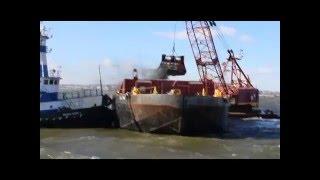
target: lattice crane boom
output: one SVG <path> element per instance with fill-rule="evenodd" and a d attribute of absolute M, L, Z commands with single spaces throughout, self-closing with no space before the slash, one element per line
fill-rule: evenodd
<path fill-rule="evenodd" d="M 253 86 L 250 80 L 246 75 L 240 66 L 237 61 L 241 59 L 235 57 L 233 52 L 232 50 L 228 50 L 229 56 L 227 60 L 229 61 L 227 62 L 231 62 L 231 85 L 236 84 L 238 84 L 240 88 L 241 87 L 248 87 L 253 88 Z M 236 80 L 233 79 L 237 78 L 236 79 Z"/>
<path fill-rule="evenodd" d="M 186 29 L 188 37 L 197 66 L 200 78 L 206 90 L 207 90 L 208 86 L 208 82 L 211 80 L 209 76 L 211 76 L 212 80 L 216 83 L 217 81 L 214 81 L 215 78 L 218 79 L 220 86 L 222 86 L 225 95 L 228 95 L 229 93 L 223 74 L 218 57 L 214 43 L 212 35 L 208 21 L 186 21 Z M 212 70 L 212 74 L 210 73 Z"/>

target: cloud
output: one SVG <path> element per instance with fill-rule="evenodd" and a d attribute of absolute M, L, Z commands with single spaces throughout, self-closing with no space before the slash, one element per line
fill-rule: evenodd
<path fill-rule="evenodd" d="M 120 69 L 120 65 L 119 64 L 115 64 L 111 59 L 107 58 L 106 57 L 103 61 L 102 59 L 102 64 L 101 62 L 102 67 L 109 69 L 118 69 L 116 70 Z"/>
<path fill-rule="evenodd" d="M 240 36 L 239 39 L 241 42 L 246 43 L 253 43 L 254 42 L 254 38 L 246 34 L 244 34 Z"/>
<path fill-rule="evenodd" d="M 273 67 L 269 65 L 266 65 L 262 66 L 254 68 L 248 68 L 247 71 L 246 70 L 244 71 L 248 73 L 246 74 L 253 75 L 251 76 L 256 75 L 270 75 L 276 73 L 276 71 L 275 67 Z"/>
<path fill-rule="evenodd" d="M 261 74 L 269 74 L 273 73 L 274 69 L 270 67 L 259 67 L 258 69 L 257 67 L 256 73 Z"/>
<path fill-rule="evenodd" d="M 220 26 L 219 28 L 222 34 L 226 36 L 234 36 L 236 34 L 237 30 L 235 28 L 226 26 Z"/>
<path fill-rule="evenodd" d="M 229 26 L 223 26 L 223 25 L 218 27 L 220 31 L 220 33 L 224 35 L 225 36 L 237 38 L 242 42 L 247 44 L 254 43 L 255 41 L 255 39 L 251 36 L 247 34 L 242 34 L 238 33 L 237 29 L 233 27 Z M 174 39 L 174 32 L 155 32 L 152 34 L 159 36 L 159 37 L 163 37 L 169 39 Z M 175 37 L 178 40 L 187 40 L 188 38 L 186 31 L 187 30 L 181 30 L 176 32 Z M 212 36 L 216 38 L 217 34 L 216 28 L 211 28 Z"/>
<path fill-rule="evenodd" d="M 254 87 L 256 87 L 261 90 L 273 90 L 280 91 L 280 73 L 277 67 L 276 66 L 268 65 L 263 65 L 256 68 L 248 68 L 245 70 L 243 70 L 248 74 L 252 84 L 253 84 Z"/>
<path fill-rule="evenodd" d="M 221 32 L 224 36 L 228 36 L 232 37 L 236 35 L 237 31 L 234 27 L 226 26 L 219 26 L 220 34 Z M 186 30 L 184 29 L 185 30 L 176 31 L 175 38 L 178 40 L 187 40 L 188 38 L 188 36 Z M 174 39 L 174 32 L 154 32 L 153 34 L 157 36 L 162 37 L 169 39 Z M 217 34 L 216 30 L 211 28 L 211 32 L 213 37 L 216 37 L 217 35 Z"/>
<path fill-rule="evenodd" d="M 170 39 L 174 39 L 174 32 L 155 32 L 152 34 L 158 35 L 156 36 L 164 37 Z M 182 31 L 177 31 L 175 35 L 175 38 L 179 40 L 186 40 L 188 38 L 187 35 L 186 31 L 184 30 L 180 30 Z"/>
<path fill-rule="evenodd" d="M 174 32 L 155 32 L 152 34 L 169 39 L 174 39 L 174 35 L 177 40 L 187 40 L 188 38 L 186 31 L 187 30 L 179 30 L 181 31 L 177 31 L 175 35 Z M 233 27 L 227 26 L 219 26 L 219 29 L 221 33 L 225 36 L 231 36 L 231 37 L 236 35 L 237 30 Z M 211 28 L 212 35 L 215 37 L 217 34 L 215 30 Z"/>

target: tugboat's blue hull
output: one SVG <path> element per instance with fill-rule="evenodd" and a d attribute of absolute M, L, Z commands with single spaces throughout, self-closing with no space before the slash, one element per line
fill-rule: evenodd
<path fill-rule="evenodd" d="M 102 106 L 97 107 L 93 107 L 89 108 L 72 110 L 73 109 L 56 110 L 44 111 L 40 111 L 40 127 L 53 128 L 95 128 L 116 127 L 116 116 L 113 110 L 107 109 L 109 108 Z"/>

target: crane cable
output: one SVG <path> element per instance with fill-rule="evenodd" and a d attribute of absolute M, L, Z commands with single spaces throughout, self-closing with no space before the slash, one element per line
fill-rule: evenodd
<path fill-rule="evenodd" d="M 176 26 L 177 22 L 175 22 L 174 29 L 174 33 L 173 42 L 172 55 L 175 55 L 176 54 L 175 47 L 176 31 Z"/>
<path fill-rule="evenodd" d="M 228 48 L 230 47 L 226 41 L 222 32 L 218 26 L 214 23 L 215 26 L 213 26 L 211 27 L 216 27 L 217 31 L 218 38 L 222 41 L 224 47 L 227 51 L 232 49 Z M 242 75 L 245 76 L 245 77 L 247 81 L 247 83 L 249 83 L 252 87 L 253 85 L 251 83 L 251 82 L 248 75 L 246 75 L 243 71 Z M 241 52 L 243 51 L 241 50 L 240 50 Z"/>
<path fill-rule="evenodd" d="M 212 27 L 216 28 L 212 30 L 215 30 L 214 33 L 215 31 L 218 38 L 222 43 L 223 46 L 226 51 L 230 49 L 229 47 L 230 47 L 228 43 L 227 43 L 223 34 L 221 30 L 216 24 L 214 21 L 209 21 L 209 23 L 211 26 Z"/>
<path fill-rule="evenodd" d="M 225 50 L 229 50 L 230 48 L 229 44 L 227 43 L 226 39 L 223 34 L 219 27 L 216 26 L 217 32 L 219 38 L 222 43 L 222 44 L 225 49 Z"/>

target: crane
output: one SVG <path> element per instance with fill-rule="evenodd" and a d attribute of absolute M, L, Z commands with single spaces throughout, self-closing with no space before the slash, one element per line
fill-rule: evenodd
<path fill-rule="evenodd" d="M 227 86 L 219 60 L 217 52 L 214 43 L 212 35 L 210 28 L 211 25 L 214 25 L 214 22 L 210 21 L 211 22 L 205 21 L 186 21 L 186 29 L 188 37 L 197 66 L 200 78 L 204 86 L 205 91 L 208 92 L 208 87 L 210 84 L 210 82 L 214 82 L 216 86 L 217 85 L 223 89 L 223 93 L 227 96 L 231 93 Z"/>
<path fill-rule="evenodd" d="M 241 60 L 241 58 L 235 57 L 233 50 L 230 49 L 226 52 L 228 52 L 229 56 L 227 59 L 227 60 L 226 64 L 231 63 L 231 73 L 230 84 L 231 86 L 235 86 L 240 88 L 244 87 L 249 88 L 254 88 L 248 76 L 247 76 L 239 65 L 237 61 L 240 60 Z M 227 71 L 226 67 L 225 70 L 226 71 Z"/>
<path fill-rule="evenodd" d="M 254 88 L 248 76 L 246 76 L 244 72 L 239 65 L 237 61 L 241 59 L 235 56 L 232 49 L 228 49 L 227 51 L 229 55 L 227 62 L 222 63 L 223 69 L 221 67 L 218 56 L 213 39 L 210 27 L 217 27 L 215 21 L 186 21 L 186 28 L 187 34 L 192 50 L 196 63 L 199 75 L 204 87 L 204 91 L 208 92 L 208 86 L 212 86 L 212 81 L 215 89 L 218 88 L 223 90 L 224 97 L 232 104 L 229 110 L 236 111 L 240 110 L 241 111 L 248 112 L 252 111 L 252 107 L 258 107 L 259 95 L 258 97 L 259 89 Z M 225 73 L 228 72 L 227 67 L 228 63 L 231 63 L 231 77 L 230 82 L 227 83 L 224 76 Z M 221 35 L 218 29 L 218 37 L 222 39 Z"/>

